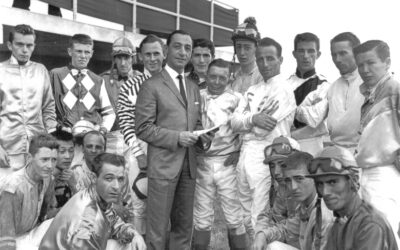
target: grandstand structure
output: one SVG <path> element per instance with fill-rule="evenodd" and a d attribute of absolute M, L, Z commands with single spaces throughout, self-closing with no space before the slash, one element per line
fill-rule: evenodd
<path fill-rule="evenodd" d="M 195 38 L 208 38 L 215 42 L 217 56 L 228 60 L 232 59 L 232 53 L 217 47 L 232 45 L 230 38 L 233 30 L 238 24 L 238 10 L 217 0 L 89 0 L 35 0 L 72 12 L 72 19 L 35 12 L 24 9 L 7 6 L 0 6 L 1 25 L 0 30 L 0 60 L 2 61 L 9 57 L 9 52 L 7 46 L 8 35 L 11 28 L 16 25 L 23 23 L 31 25 L 37 32 L 37 46 L 31 59 L 42 63 L 49 69 L 67 64 L 69 60 L 67 49 L 69 37 L 77 33 L 87 33 L 95 40 L 94 53 L 89 67 L 97 73 L 101 73 L 110 66 L 111 43 L 120 36 L 127 36 L 137 47 L 145 35 L 152 33 L 165 39 L 169 33 L 176 29 L 182 29 L 188 31 Z M 99 26 L 95 23 L 88 23 L 76 20 L 79 14 L 119 24 L 120 29 Z"/>

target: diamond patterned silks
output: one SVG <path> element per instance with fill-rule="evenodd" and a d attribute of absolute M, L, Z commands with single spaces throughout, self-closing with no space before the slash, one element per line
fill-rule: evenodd
<path fill-rule="evenodd" d="M 78 73 L 78 79 L 81 78 L 80 82 L 75 80 L 73 76 L 69 73 L 62 81 L 63 85 L 68 89 L 67 93 L 63 99 L 63 101 L 69 109 L 72 109 L 76 103 L 78 101 L 84 104 L 87 110 L 90 110 L 95 102 L 93 95 L 88 91 L 95 85 L 91 78 L 86 75 L 86 71 L 81 71 L 80 77 Z M 83 97 L 79 101 L 79 96 Z"/>

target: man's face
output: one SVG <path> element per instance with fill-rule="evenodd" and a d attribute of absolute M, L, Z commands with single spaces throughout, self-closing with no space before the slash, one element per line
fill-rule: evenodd
<path fill-rule="evenodd" d="M 41 179 L 45 179 L 47 178 L 52 174 L 53 170 L 56 165 L 57 161 L 57 149 L 52 149 L 45 147 L 41 147 L 34 156 L 32 156 L 31 166 L 35 175 L 41 178 Z"/>
<path fill-rule="evenodd" d="M 304 176 L 308 174 L 305 166 L 298 166 L 298 169 L 283 169 L 283 176 L 287 187 L 290 192 L 291 196 L 295 200 L 299 202 L 304 202 L 310 199 L 315 193 L 315 186 L 313 180 Z"/>
<path fill-rule="evenodd" d="M 152 74 L 159 73 L 162 69 L 162 65 L 163 61 L 165 58 L 164 51 L 160 43 L 156 41 L 157 42 L 143 44 L 142 49 L 141 47 L 141 52 L 139 55 L 140 58 L 143 62 L 145 68 Z"/>
<path fill-rule="evenodd" d="M 388 71 L 390 67 L 391 62 L 389 57 L 384 61 L 381 60 L 375 50 L 376 49 L 363 53 L 356 55 L 356 62 L 360 75 L 364 82 L 368 87 L 372 87 L 376 85 L 379 81 Z"/>
<path fill-rule="evenodd" d="M 35 36 L 33 35 L 24 35 L 20 33 L 15 32 L 14 34 L 14 38 L 12 42 L 7 42 L 8 49 L 12 52 L 12 54 L 17 60 L 20 64 L 24 64 L 29 61 L 35 47 Z"/>
<path fill-rule="evenodd" d="M 59 148 L 57 158 L 57 167 L 60 169 L 69 169 L 72 162 L 72 160 L 74 156 L 74 144 L 72 140 L 70 141 L 66 141 L 58 140 Z"/>
<path fill-rule="evenodd" d="M 339 41 L 341 42 L 336 42 L 332 44 L 331 45 L 331 53 L 332 59 L 335 65 L 338 69 L 341 75 L 347 74 L 353 72 L 357 67 L 354 56 L 352 50 L 351 42 L 347 41 Z"/>
<path fill-rule="evenodd" d="M 193 65 L 194 69 L 194 71 L 198 74 L 203 76 L 207 74 L 208 65 L 209 65 L 213 58 L 210 49 L 207 47 L 196 47 L 193 49 L 191 61 Z"/>
<path fill-rule="evenodd" d="M 123 54 L 119 54 L 121 55 L 116 55 L 114 58 L 115 65 L 116 65 L 118 73 L 121 76 L 127 76 L 131 70 L 132 68 L 132 60 L 133 60 L 132 56 L 127 55 Z"/>
<path fill-rule="evenodd" d="M 320 57 L 321 53 L 317 50 L 317 46 L 315 42 L 310 41 L 303 41 L 298 43 L 297 44 L 296 49 L 297 50 L 293 51 L 293 55 L 295 58 L 297 62 L 297 68 L 300 72 L 304 73 L 308 71 L 313 70 L 315 67 L 316 60 Z"/>
<path fill-rule="evenodd" d="M 102 169 L 100 171 L 99 175 L 96 180 L 96 190 L 98 194 L 105 202 L 109 204 L 118 202 L 123 184 L 125 179 L 124 170 L 124 166 L 118 166 L 108 163 L 103 163 Z"/>
<path fill-rule="evenodd" d="M 188 35 L 178 34 L 174 34 L 171 39 L 169 46 L 167 48 L 167 64 L 173 69 L 179 73 L 182 73 L 186 65 L 189 61 L 191 57 L 192 47 L 192 40 L 190 36 Z"/>
<path fill-rule="evenodd" d="M 278 75 L 280 72 L 280 67 L 283 60 L 283 58 L 278 56 L 277 50 L 275 46 L 261 46 L 263 47 L 258 47 L 256 50 L 256 61 L 259 71 L 263 77 L 264 81 L 266 81 L 274 76 Z"/>
<path fill-rule="evenodd" d="M 104 138 L 100 135 L 94 134 L 90 134 L 84 137 L 83 146 L 83 151 L 85 159 L 88 163 L 93 163 L 93 159 L 99 154 L 104 152 L 105 150 L 105 142 Z"/>
<path fill-rule="evenodd" d="M 282 167 L 286 167 L 286 164 L 284 159 L 277 159 L 270 162 L 269 163 L 270 170 L 271 174 L 271 177 L 279 183 L 279 185 L 284 185 Z"/>
<path fill-rule="evenodd" d="M 212 66 L 208 71 L 207 76 L 207 80 L 206 78 L 208 90 L 213 94 L 219 95 L 223 93 L 229 81 L 229 68 L 227 68 Z"/>
<path fill-rule="evenodd" d="M 255 61 L 255 57 L 256 47 L 254 42 L 247 40 L 243 39 L 239 39 L 235 41 L 235 49 L 240 65 L 248 65 L 254 62 Z"/>
<path fill-rule="evenodd" d="M 315 178 L 315 182 L 317 189 L 318 193 L 322 196 L 327 207 L 331 210 L 336 211 L 340 211 L 346 208 L 346 207 L 354 197 L 354 192 L 351 188 L 350 181 L 347 176 L 331 175 L 327 175 L 325 176 L 320 176 Z"/>
<path fill-rule="evenodd" d="M 68 53 L 71 58 L 71 65 L 78 69 L 82 69 L 86 68 L 92 56 L 93 52 L 93 45 L 87 44 L 74 43 L 72 47 L 73 48 L 68 48 Z"/>

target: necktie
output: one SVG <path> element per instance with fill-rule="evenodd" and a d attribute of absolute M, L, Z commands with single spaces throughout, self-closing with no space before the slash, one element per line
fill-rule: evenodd
<path fill-rule="evenodd" d="M 128 76 L 120 76 L 119 74 L 118 79 L 118 81 L 124 80 L 124 81 L 128 80 Z"/>
<path fill-rule="evenodd" d="M 186 105 L 187 105 L 187 100 L 185 91 L 183 82 L 182 77 L 182 75 L 178 75 L 177 78 L 179 79 L 179 83 L 180 93 Z"/>

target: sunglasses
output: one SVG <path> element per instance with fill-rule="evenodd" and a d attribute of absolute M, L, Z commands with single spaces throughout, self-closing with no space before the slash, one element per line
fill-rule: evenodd
<path fill-rule="evenodd" d="M 292 148 L 289 144 L 285 143 L 275 143 L 277 144 L 272 144 L 266 147 L 264 151 L 265 158 L 272 156 L 274 154 L 284 155 L 288 155 L 298 150 Z"/>
<path fill-rule="evenodd" d="M 341 174 L 345 170 L 349 170 L 353 167 L 349 166 L 345 166 L 339 161 L 335 159 L 329 158 L 324 158 L 320 157 L 322 158 L 317 158 L 311 161 L 311 162 L 308 166 L 308 170 L 310 174 L 315 174 L 320 168 L 323 172 L 336 173 Z"/>

